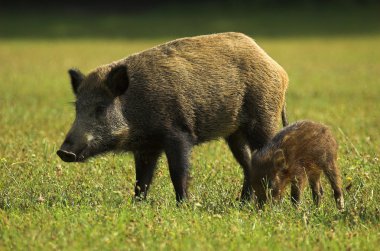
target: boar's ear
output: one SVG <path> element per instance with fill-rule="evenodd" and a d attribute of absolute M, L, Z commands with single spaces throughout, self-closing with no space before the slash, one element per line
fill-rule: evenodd
<path fill-rule="evenodd" d="M 107 86 L 115 96 L 119 96 L 121 95 L 127 90 L 129 82 L 127 70 L 127 67 L 124 65 L 119 65 L 121 66 L 117 66 L 111 70 L 107 77 L 106 84 Z"/>
<path fill-rule="evenodd" d="M 79 87 L 84 78 L 84 76 L 79 70 L 75 69 L 69 69 L 68 73 L 69 73 L 71 79 L 71 83 L 74 94 L 77 94 L 78 87 Z"/>
<path fill-rule="evenodd" d="M 287 167 L 285 158 L 284 153 L 282 149 L 277 149 L 279 150 L 276 150 L 273 156 L 273 163 L 275 168 L 279 168 L 286 169 Z"/>

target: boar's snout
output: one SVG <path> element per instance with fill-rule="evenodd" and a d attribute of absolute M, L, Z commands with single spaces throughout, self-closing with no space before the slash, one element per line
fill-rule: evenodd
<path fill-rule="evenodd" d="M 74 140 L 74 138 L 73 134 L 69 134 L 66 138 L 59 150 L 58 149 L 57 154 L 63 161 L 68 162 L 75 162 L 79 161 L 79 155 L 82 156 L 82 152 L 85 147 L 86 147 L 84 143 L 79 140 Z"/>
<path fill-rule="evenodd" d="M 71 152 L 60 149 L 60 150 L 57 151 L 57 154 L 63 161 L 68 162 L 75 162 L 76 160 L 76 154 Z"/>

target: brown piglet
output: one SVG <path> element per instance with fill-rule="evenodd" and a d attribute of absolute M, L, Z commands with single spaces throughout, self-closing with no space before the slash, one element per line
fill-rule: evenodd
<path fill-rule="evenodd" d="M 323 190 L 320 179 L 323 172 L 331 184 L 338 209 L 344 209 L 344 201 L 342 191 L 342 183 L 339 169 L 337 165 L 337 155 L 338 145 L 332 133 L 328 127 L 322 124 L 310 121 L 300 121 L 286 127 L 274 136 L 274 138 L 261 149 L 254 152 L 252 159 L 251 185 L 260 206 L 270 197 L 276 200 L 281 197 L 287 185 L 291 183 L 291 199 L 294 205 L 297 206 L 306 182 L 308 179 L 312 192 L 313 199 L 317 207 L 319 206 Z"/>

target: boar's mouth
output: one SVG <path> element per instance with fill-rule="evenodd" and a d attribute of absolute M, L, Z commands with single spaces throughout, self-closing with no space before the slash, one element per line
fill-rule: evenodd
<path fill-rule="evenodd" d="M 82 149 L 76 153 L 73 151 L 67 149 L 61 148 L 56 152 L 59 157 L 65 162 L 82 162 L 86 160 L 84 159 L 87 159 L 85 152 L 85 149 L 87 148 Z"/>
<path fill-rule="evenodd" d="M 56 152 L 59 157 L 65 162 L 83 162 L 89 157 L 86 157 L 83 153 L 75 154 L 75 153 L 60 149 Z"/>
<path fill-rule="evenodd" d="M 91 156 L 86 156 L 83 150 L 81 153 L 76 154 L 72 152 L 60 149 L 56 152 L 59 157 L 65 162 L 83 162 Z"/>
<path fill-rule="evenodd" d="M 67 149 L 62 148 L 60 149 L 56 152 L 59 157 L 65 162 L 84 162 L 89 158 L 103 153 L 108 151 L 110 150 L 106 147 L 91 147 L 91 145 L 87 145 L 87 146 L 78 151 L 74 152 Z"/>
<path fill-rule="evenodd" d="M 63 161 L 68 162 L 75 162 L 77 158 L 76 154 L 65 150 L 61 150 L 61 149 L 57 151 L 57 154 Z"/>

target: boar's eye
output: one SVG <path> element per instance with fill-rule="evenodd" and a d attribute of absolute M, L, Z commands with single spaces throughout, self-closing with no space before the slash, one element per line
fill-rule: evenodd
<path fill-rule="evenodd" d="M 96 118 L 100 118 L 104 113 L 106 109 L 106 107 L 104 106 L 97 106 L 95 110 L 95 114 Z"/>

